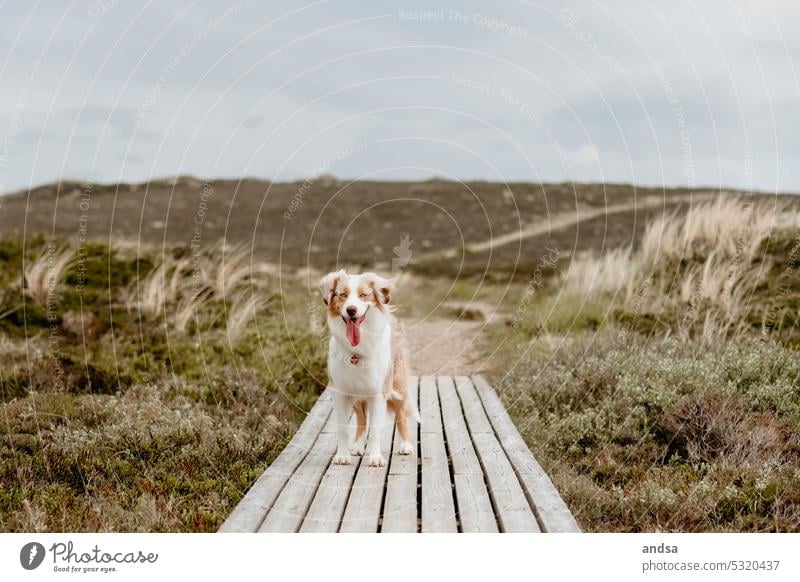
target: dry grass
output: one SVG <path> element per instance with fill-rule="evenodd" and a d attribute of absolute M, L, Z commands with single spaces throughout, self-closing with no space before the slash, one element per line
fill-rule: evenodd
<path fill-rule="evenodd" d="M 564 279 L 564 290 L 571 294 L 604 293 L 614 294 L 621 291 L 627 294 L 629 286 L 636 281 L 636 277 L 623 277 L 622 274 L 630 271 L 634 266 L 631 262 L 636 259 L 631 256 L 631 250 L 616 249 L 607 253 L 599 259 L 586 259 L 573 261 L 566 273 Z"/>
<path fill-rule="evenodd" d="M 272 271 L 269 265 L 253 261 L 251 248 L 238 247 L 226 252 L 225 247 L 217 247 L 205 256 L 197 256 L 192 259 L 167 257 L 128 293 L 129 297 L 140 298 L 130 306 L 136 311 L 152 316 L 164 314 L 174 331 L 182 334 L 190 331 L 193 321 L 198 329 L 217 317 L 218 313 L 208 313 L 204 306 L 210 302 L 230 300 L 231 305 L 224 315 L 228 324 L 228 334 L 232 341 L 241 337 L 254 312 L 267 305 L 269 300 L 261 295 L 270 280 L 264 277 L 255 278 L 253 274 L 264 274 Z M 249 284 L 251 296 L 249 301 L 244 299 L 243 288 Z"/>
<path fill-rule="evenodd" d="M 667 215 L 654 220 L 644 234 L 640 246 L 639 258 L 643 267 L 654 267 L 660 264 L 690 258 L 696 254 L 706 256 L 713 252 L 749 265 L 755 260 L 762 241 L 777 228 L 800 228 L 800 214 L 784 202 L 759 201 L 754 203 L 742 198 L 720 197 L 717 201 L 698 204 L 684 213 Z"/>
<path fill-rule="evenodd" d="M 306 298 L 295 293 L 276 301 L 278 290 L 270 276 L 250 281 L 236 270 L 226 272 L 222 289 L 230 298 L 222 299 L 201 279 L 199 300 L 188 260 L 181 248 L 138 255 L 118 253 L 101 244 L 85 246 L 83 285 L 79 291 L 76 266 L 65 266 L 59 293 L 47 298 L 47 312 L 33 301 L 23 310 L 21 293 L 4 293 L 3 303 L 14 313 L 0 320 L 0 531 L 214 531 L 264 469 L 283 448 L 324 383 L 324 338 L 308 328 Z M 17 243 L 0 240 L 0 286 L 17 285 L 24 253 Z M 215 274 L 223 270 L 216 254 L 203 258 Z M 259 335 L 251 333 L 254 314 L 259 316 Z M 286 275 L 286 283 L 299 288 L 303 282 Z M 42 249 L 32 249 L 30 259 L 39 261 Z M 128 291 L 130 307 L 118 299 Z M 279 302 L 281 315 L 270 311 Z"/>
<path fill-rule="evenodd" d="M 160 263 L 144 280 L 136 282 L 136 292 L 132 295 L 138 300 L 135 306 L 140 312 L 152 315 L 156 315 L 162 312 L 166 301 L 165 284 L 164 284 L 167 267 L 165 263 Z"/>
<path fill-rule="evenodd" d="M 710 342 L 744 332 L 750 325 L 754 310 L 763 306 L 753 304 L 752 298 L 759 288 L 769 282 L 774 264 L 764 253 L 764 244 L 779 229 L 800 227 L 800 213 L 785 204 L 761 202 L 753 205 L 741 199 L 720 198 L 717 202 L 699 204 L 684 215 L 674 214 L 656 219 L 647 228 L 637 250 L 614 250 L 602 256 L 576 259 L 562 277 L 562 287 L 567 301 L 606 300 L 609 308 L 640 312 L 642 307 L 656 319 L 675 320 L 673 331 L 696 334 Z"/>
<path fill-rule="evenodd" d="M 136 282 L 134 291 L 128 295 L 139 299 L 135 303 L 134 307 L 143 313 L 150 315 L 158 315 L 164 312 L 167 306 L 172 306 L 183 301 L 187 298 L 199 294 L 198 290 L 192 287 L 192 265 L 191 260 L 184 258 L 174 258 L 166 255 L 158 266 L 154 269 L 142 280 Z"/>
<path fill-rule="evenodd" d="M 180 334 L 188 332 L 191 322 L 199 323 L 200 319 L 200 314 L 204 301 L 204 296 L 194 293 L 188 293 L 179 300 L 175 308 L 172 319 L 173 325 L 173 329 Z"/>
<path fill-rule="evenodd" d="M 245 292 L 234 297 L 231 302 L 226 314 L 227 316 L 226 329 L 229 341 L 234 343 L 241 339 L 247 330 L 247 324 L 252 320 L 260 313 L 264 311 L 270 303 L 268 299 L 260 295 L 255 295 Z"/>
<path fill-rule="evenodd" d="M 28 265 L 25 269 L 23 285 L 26 294 L 41 306 L 45 307 L 50 299 L 54 297 L 58 291 L 58 286 L 62 283 L 73 256 L 73 252 L 67 247 L 57 248 L 53 245 L 48 245 L 46 251 Z"/>
<path fill-rule="evenodd" d="M 226 252 L 224 247 L 215 253 L 216 260 L 210 262 L 205 273 L 210 292 L 217 298 L 225 298 L 227 293 L 234 291 L 242 284 L 249 280 L 253 275 L 252 249 L 244 246 L 238 246 Z"/>

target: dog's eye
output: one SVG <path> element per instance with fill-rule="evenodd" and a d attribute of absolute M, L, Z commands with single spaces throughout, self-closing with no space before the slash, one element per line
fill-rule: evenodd
<path fill-rule="evenodd" d="M 345 293 L 338 293 L 338 297 L 342 298 L 346 298 L 347 296 L 347 294 Z"/>
<path fill-rule="evenodd" d="M 360 292 L 359 295 L 360 298 L 366 298 L 368 295 L 368 293 L 366 292 Z"/>

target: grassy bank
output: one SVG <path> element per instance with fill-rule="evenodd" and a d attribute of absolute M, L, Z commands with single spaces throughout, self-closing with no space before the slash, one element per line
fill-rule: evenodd
<path fill-rule="evenodd" d="M 557 485 L 584 528 L 591 531 L 800 531 L 800 359 L 798 355 L 797 305 L 800 298 L 800 273 L 796 267 L 800 237 L 796 214 L 776 207 L 750 206 L 740 201 L 700 207 L 693 216 L 665 218 L 650 224 L 639 247 L 573 261 L 569 269 L 525 299 L 524 306 L 504 330 L 507 350 L 494 375 L 503 399 L 527 441 Z"/>
<path fill-rule="evenodd" d="M 182 249 L 137 253 L 95 244 L 73 249 L 37 240 L 24 249 L 16 241 L 0 242 L 0 397 L 0 531 L 214 531 L 258 475 L 282 449 L 317 396 L 324 380 L 323 350 L 305 294 L 281 292 L 277 277 L 260 264 L 251 265 L 249 253 L 216 249 L 196 257 Z M 301 283 L 284 277 L 282 285 L 292 287 Z"/>

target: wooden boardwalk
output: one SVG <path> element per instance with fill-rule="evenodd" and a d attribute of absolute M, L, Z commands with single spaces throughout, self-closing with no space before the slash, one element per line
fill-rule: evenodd
<path fill-rule="evenodd" d="M 417 454 L 403 457 L 395 452 L 400 440 L 394 437 L 394 424 L 387 424 L 383 438 L 387 467 L 369 467 L 355 456 L 351 465 L 335 465 L 331 463 L 336 447 L 336 427 L 333 420 L 331 394 L 327 391 L 320 397 L 288 446 L 252 487 L 225 522 L 219 532 L 449 532 L 579 532 L 579 527 L 552 483 L 529 451 L 492 387 L 481 377 L 424 376 L 410 378 L 410 389 L 417 391 L 422 423 L 411 423 L 410 432 L 417 435 Z"/>

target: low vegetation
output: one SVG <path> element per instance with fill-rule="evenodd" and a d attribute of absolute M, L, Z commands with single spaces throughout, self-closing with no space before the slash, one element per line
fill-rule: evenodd
<path fill-rule="evenodd" d="M 242 249 L 214 249 L 197 257 L 180 248 L 139 254 L 94 243 L 75 249 L 39 239 L 23 247 L 15 241 L 0 241 L 0 474 L 0 531 L 214 531 L 257 477 L 284 446 L 319 393 L 325 377 L 319 328 L 305 294 L 282 293 L 276 278 Z M 284 277 L 284 286 L 300 285 Z"/>
<path fill-rule="evenodd" d="M 562 276 L 551 279 L 519 319 L 513 322 L 502 367 L 497 365 L 494 379 L 519 428 L 584 527 L 592 531 L 800 531 L 800 359 L 798 355 L 797 309 L 800 304 L 800 272 L 796 267 L 800 246 L 799 214 L 782 207 L 749 204 L 741 200 L 725 200 L 696 208 L 688 217 L 672 216 L 651 223 L 637 248 L 613 251 L 601 257 L 577 259 Z"/>
<path fill-rule="evenodd" d="M 476 254 L 471 268 L 408 265 L 397 273 L 399 316 L 411 321 L 430 317 L 471 322 L 480 327 L 493 380 L 521 432 L 587 531 L 800 531 L 800 333 L 797 314 L 800 309 L 800 214 L 789 202 L 727 197 L 667 215 L 652 215 L 647 227 L 634 214 L 616 215 L 613 230 L 602 217 L 581 226 L 580 247 L 573 247 L 578 232 L 568 229 L 493 251 L 492 265 Z M 244 248 L 214 247 L 198 255 L 179 247 L 137 252 L 124 243 L 72 245 L 41 239 L 0 243 L 0 531 L 213 531 L 291 437 L 325 381 L 322 305 L 305 293 L 307 282 L 284 272 L 280 276 Z M 457 239 L 411 212 L 396 224 L 388 214 L 378 223 L 411 231 L 414 254 L 445 248 Z M 286 240 L 287 263 L 297 269 L 307 264 L 305 233 Z M 371 229 L 382 236 L 368 265 L 392 259 L 384 229 Z M 452 202 L 450 186 L 433 182 L 410 186 Z M 536 192 L 525 192 L 526 213 L 541 207 Z M 98 191 L 93 212 L 105 217 L 105 193 Z M 332 258 L 317 254 L 311 263 L 330 266 Z M 323 235 L 338 240 L 342 229 L 335 225 Z M 601 189 L 596 192 L 589 205 L 603 205 Z M 509 214 L 501 199 L 497 200 L 498 216 Z M 598 257 L 589 249 L 614 248 Z M 319 244 L 322 254 L 338 245 Z M 397 194 L 387 185 L 381 195 Z"/>

